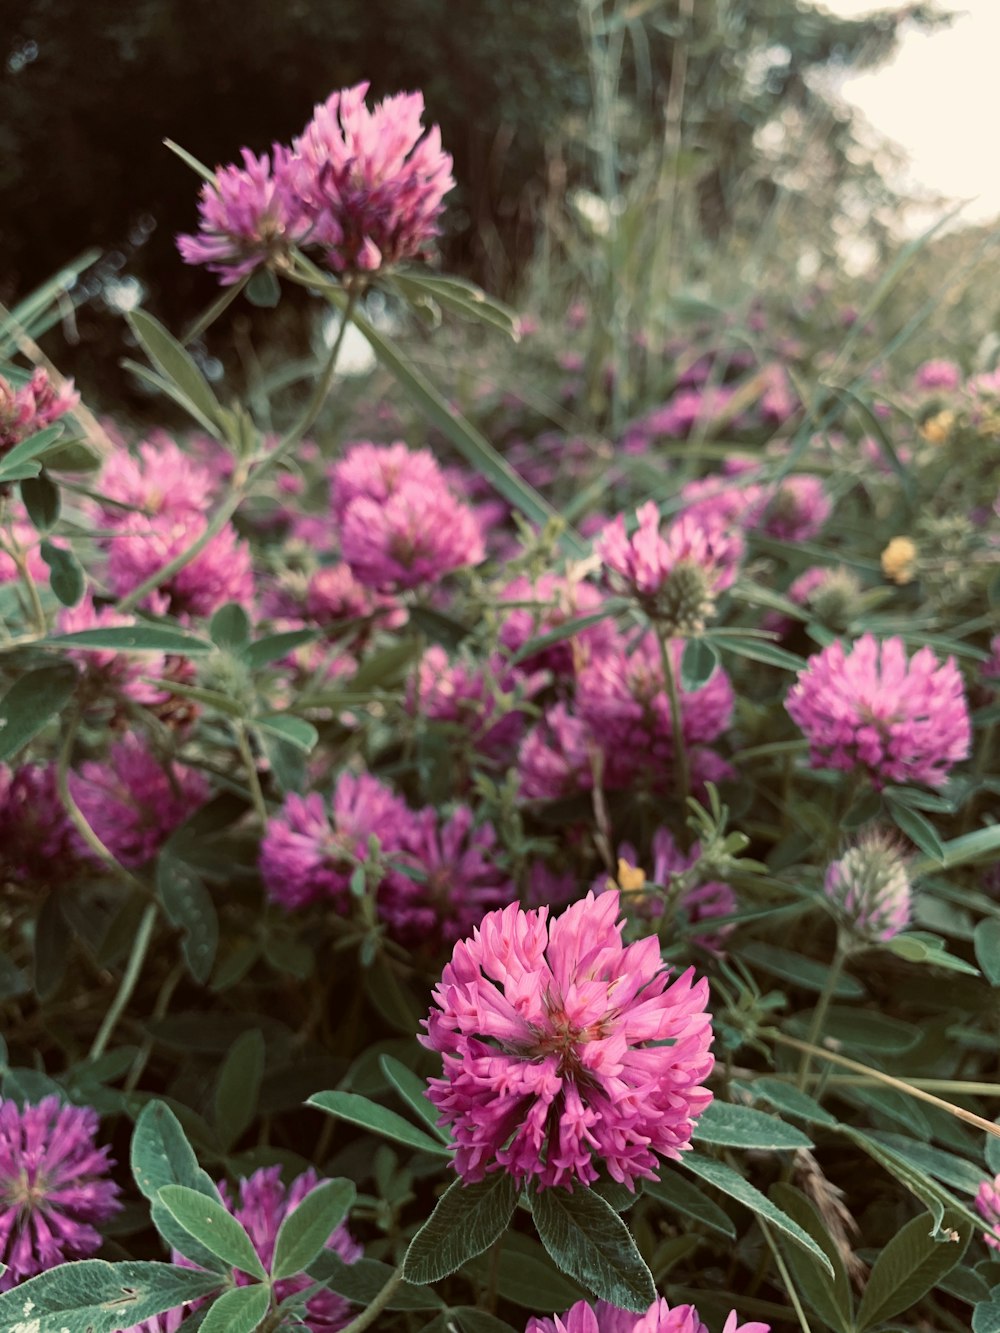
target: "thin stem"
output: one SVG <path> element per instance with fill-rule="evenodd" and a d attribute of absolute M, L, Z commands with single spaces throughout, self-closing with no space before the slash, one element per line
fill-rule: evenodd
<path fill-rule="evenodd" d="M 387 1305 L 402 1280 L 403 1268 L 402 1263 L 388 1279 L 371 1304 L 349 1324 L 343 1329 L 341 1333 L 359 1333 L 373 1325 L 378 1316 Z"/>
<path fill-rule="evenodd" d="M 664 680 L 669 703 L 673 741 L 675 778 L 678 792 L 681 810 L 686 810 L 690 794 L 690 774 L 688 757 L 683 732 L 682 714 L 678 686 L 672 658 L 669 648 L 670 640 L 663 634 L 658 631 L 657 636 L 659 644 Z"/>
<path fill-rule="evenodd" d="M 10 532 L 9 541 L 0 539 L 0 548 L 14 563 L 21 581 L 24 585 L 28 595 L 36 628 L 43 637 L 47 632 L 47 621 L 35 581 L 32 575 L 24 549 Z"/>
<path fill-rule="evenodd" d="M 814 1010 L 808 1036 L 808 1043 L 815 1048 L 820 1038 L 824 1021 L 830 1004 L 843 970 L 846 954 L 838 942 L 836 953 L 827 973 L 819 1000 Z M 799 1067 L 796 1083 L 797 1088 L 803 1090 L 810 1071 L 812 1057 L 809 1052 L 803 1052 Z"/>
<path fill-rule="evenodd" d="M 102 1055 L 115 1028 L 136 986 L 151 941 L 159 910 L 155 901 L 147 905 L 133 941 L 128 963 L 117 993 L 107 1012 L 90 1050 L 88 1058 L 95 1061 Z"/>
<path fill-rule="evenodd" d="M 996 1137 L 1000 1137 L 1000 1126 L 984 1119 L 976 1114 L 925 1091 L 915 1084 L 892 1076 L 823 1048 L 814 1046 L 774 1029 L 768 1029 L 764 1034 L 781 1044 L 846 1068 L 943 1110 L 971 1125 Z"/>
<path fill-rule="evenodd" d="M 267 826 L 268 818 L 267 806 L 263 794 L 246 724 L 241 720 L 234 724 L 239 750 L 247 773 L 248 783 L 254 807 L 263 830 Z"/>
<path fill-rule="evenodd" d="M 811 1329 L 806 1316 L 792 1278 L 768 1225 L 762 1218 L 757 1217 L 758 1223 L 776 1264 L 786 1292 L 794 1308 L 802 1333 L 811 1333 Z"/>

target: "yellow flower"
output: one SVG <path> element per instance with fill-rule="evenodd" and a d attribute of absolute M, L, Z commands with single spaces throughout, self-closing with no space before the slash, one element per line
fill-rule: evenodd
<path fill-rule="evenodd" d="M 644 871 L 641 867 L 633 866 L 623 858 L 618 859 L 617 876 L 618 884 L 623 892 L 632 892 L 642 889 L 646 882 L 646 876 Z"/>
<path fill-rule="evenodd" d="M 950 435 L 955 422 L 955 415 L 952 411 L 944 410 L 924 421 L 920 428 L 920 433 L 926 441 L 934 445 L 940 445 L 946 442 Z"/>
<path fill-rule="evenodd" d="M 908 584 L 914 577 L 917 555 L 917 546 L 908 536 L 897 536 L 892 539 L 881 554 L 881 567 L 886 578 L 900 585 Z"/>

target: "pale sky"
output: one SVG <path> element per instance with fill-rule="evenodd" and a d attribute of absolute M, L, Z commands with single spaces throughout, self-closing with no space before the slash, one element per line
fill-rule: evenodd
<path fill-rule="evenodd" d="M 960 13 L 951 27 L 928 35 L 909 29 L 894 60 L 876 71 L 844 79 L 840 95 L 859 108 L 876 129 L 901 146 L 911 158 L 910 181 L 958 200 L 970 200 L 961 217 L 968 222 L 988 221 L 1000 215 L 1000 156 L 997 151 L 998 86 L 1000 82 L 1000 0 L 946 0 L 940 7 Z M 827 9 L 848 18 L 882 7 L 869 0 L 821 0 Z"/>

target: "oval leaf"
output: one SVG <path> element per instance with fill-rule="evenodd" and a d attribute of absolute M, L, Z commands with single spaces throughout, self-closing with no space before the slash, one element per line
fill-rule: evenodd
<path fill-rule="evenodd" d="M 797 1128 L 786 1124 L 777 1116 L 743 1106 L 720 1102 L 717 1098 L 708 1106 L 695 1123 L 693 1138 L 702 1142 L 744 1148 L 769 1149 L 797 1149 L 812 1147 L 812 1141 Z"/>
<path fill-rule="evenodd" d="M 710 643 L 700 638 L 693 638 L 686 643 L 681 659 L 680 670 L 681 689 L 689 692 L 701 689 L 710 679 L 719 663 L 718 653 Z"/>
<path fill-rule="evenodd" d="M 439 1155 L 450 1156 L 450 1150 L 394 1112 L 357 1094 L 337 1091 L 319 1093 L 308 1099 L 308 1103 L 336 1117 L 361 1126 L 375 1133 L 404 1144 L 414 1149 Z"/>
<path fill-rule="evenodd" d="M 87 648 L 129 652 L 147 651 L 191 655 L 214 651 L 214 646 L 210 641 L 172 627 L 139 622 L 133 626 L 112 626 L 50 636 L 45 643 L 76 648 Z"/>
<path fill-rule="evenodd" d="M 435 1282 L 455 1272 L 462 1264 L 487 1250 L 506 1229 L 516 1207 L 517 1191 L 510 1176 L 501 1171 L 493 1173 L 481 1182 L 466 1186 L 457 1179 L 441 1198 L 428 1220 L 411 1241 L 404 1260 L 404 1278 L 417 1285 Z"/>
<path fill-rule="evenodd" d="M 170 1263 L 133 1261 L 116 1263 L 92 1259 L 60 1265 L 0 1294 L 0 1328 L 35 1333 L 67 1333 L 67 1329 L 85 1330 L 89 1333 L 114 1333 L 210 1294 L 220 1286 L 220 1276 L 191 1270 Z"/>
<path fill-rule="evenodd" d="M 947 1232 L 953 1233 L 954 1239 L 938 1242 L 932 1238 L 933 1222 L 928 1214 L 915 1218 L 891 1239 L 874 1264 L 858 1312 L 858 1329 L 863 1331 L 909 1309 L 961 1261 L 971 1236 L 971 1225 L 958 1213 L 946 1210 L 944 1226 Z"/>
<path fill-rule="evenodd" d="M 355 1199 L 356 1189 L 353 1182 L 343 1179 L 326 1180 L 309 1192 L 292 1212 L 286 1215 L 278 1232 L 271 1269 L 272 1279 L 277 1280 L 303 1272 L 324 1248 L 332 1233 L 346 1217 Z"/>
<path fill-rule="evenodd" d="M 268 1311 L 270 1304 L 270 1294 L 267 1285 L 241 1286 L 224 1293 L 212 1305 L 200 1326 L 200 1333 L 251 1333 L 258 1328 Z"/>
<path fill-rule="evenodd" d="M 140 343 L 152 362 L 209 423 L 216 423 L 219 405 L 210 387 L 192 357 L 178 341 L 148 312 L 138 308 L 126 317 Z"/>
<path fill-rule="evenodd" d="M 159 1190 L 158 1200 L 185 1231 L 213 1254 L 238 1270 L 261 1279 L 266 1279 L 267 1274 L 249 1236 L 234 1216 L 221 1204 L 197 1191 L 181 1185 L 166 1185 Z"/>
<path fill-rule="evenodd" d="M 571 1193 L 555 1188 L 541 1191 L 532 1200 L 532 1210 L 540 1239 L 559 1269 L 580 1282 L 598 1297 L 621 1309 L 645 1312 L 657 1297 L 651 1273 L 639 1253 L 628 1227 L 606 1201 L 587 1189 Z"/>
<path fill-rule="evenodd" d="M 78 677 L 75 667 L 68 663 L 58 663 L 39 668 L 21 677 L 0 700 L 0 760 L 7 760 L 13 757 L 38 734 L 53 717 L 59 713 L 73 693 Z"/>
<path fill-rule="evenodd" d="M 982 971 L 993 987 L 1000 986 L 1000 919 L 990 918 L 979 922 L 975 929 L 974 942 L 976 957 Z"/>
<path fill-rule="evenodd" d="M 215 1125 L 222 1144 L 229 1151 L 248 1127 L 256 1114 L 260 1087 L 265 1065 L 265 1044 L 263 1035 L 259 1029 L 251 1029 L 241 1034 L 234 1043 L 220 1070 L 215 1095 Z"/>

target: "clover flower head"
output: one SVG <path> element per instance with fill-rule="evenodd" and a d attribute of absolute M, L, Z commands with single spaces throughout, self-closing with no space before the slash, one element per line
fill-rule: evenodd
<path fill-rule="evenodd" d="M 911 886 L 905 858 L 895 837 L 877 829 L 861 836 L 857 843 L 829 866 L 824 881 L 824 890 L 843 928 L 858 942 L 871 944 L 888 941 L 904 930 L 909 921 L 911 906 Z"/>
<path fill-rule="evenodd" d="M 809 740 L 812 767 L 865 771 L 877 790 L 887 783 L 921 783 L 940 788 L 952 767 L 970 753 L 971 727 L 960 674 L 952 657 L 942 665 L 928 646 L 920 649 L 909 659 L 901 637 L 879 640 L 867 633 L 848 652 L 838 640 L 809 659 L 786 699 L 787 711 Z"/>
<path fill-rule="evenodd" d="M 67 1260 L 91 1257 L 100 1247 L 103 1239 L 95 1224 L 105 1222 L 120 1209 L 119 1188 L 109 1177 L 112 1161 L 107 1147 L 96 1147 L 98 1116 L 93 1108 L 65 1105 L 54 1095 L 20 1107 L 12 1100 L 0 1100 L 0 1259 L 8 1267 L 0 1278 L 0 1292 Z"/>
<path fill-rule="evenodd" d="M 529 1319 L 525 1333 L 710 1333 L 693 1305 L 669 1306 L 665 1299 L 658 1297 L 645 1313 L 634 1313 L 622 1310 L 600 1301 L 593 1305 L 581 1300 L 562 1316 Z M 734 1310 L 727 1319 L 723 1333 L 770 1333 L 770 1326 L 760 1322 L 740 1323 Z"/>
<path fill-rule="evenodd" d="M 602 1169 L 632 1190 L 637 1178 L 653 1178 L 658 1156 L 675 1159 L 689 1146 L 694 1122 L 712 1099 L 703 1084 L 713 1066 L 707 980 L 695 981 L 693 968 L 671 981 L 654 937 L 622 946 L 618 893 L 589 894 L 550 923 L 547 907 L 524 912 L 517 903 L 487 915 L 469 940 L 459 941 L 436 989 L 422 1044 L 443 1054 L 444 1077 L 431 1080 L 428 1095 L 456 1141 L 455 1167 L 465 1183 L 482 1180 L 489 1171 L 504 1170 L 519 1183 L 532 1179 L 539 1189 L 593 1184 Z"/>
<path fill-rule="evenodd" d="M 984 1179 L 980 1184 L 975 1202 L 976 1210 L 987 1223 L 989 1228 L 984 1234 L 984 1241 L 991 1248 L 1000 1252 L 1000 1174 L 992 1180 Z"/>

